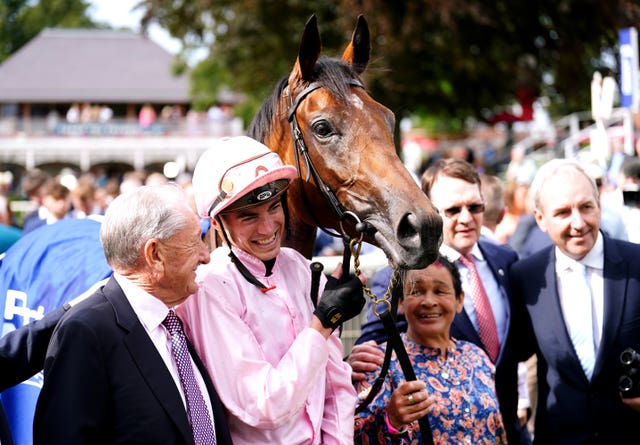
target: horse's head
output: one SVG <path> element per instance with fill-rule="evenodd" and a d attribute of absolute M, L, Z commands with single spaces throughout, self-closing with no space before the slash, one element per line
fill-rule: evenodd
<path fill-rule="evenodd" d="M 351 41 L 340 59 L 320 58 L 321 42 L 315 17 L 308 20 L 301 42 L 297 60 L 288 78 L 282 81 L 270 100 L 266 102 L 250 126 L 249 134 L 280 154 L 284 162 L 297 166 L 300 180 L 293 183 L 288 193 L 291 230 L 290 245 L 310 257 L 316 226 L 329 227 L 338 230 L 343 227 L 355 236 L 354 220 L 365 222 L 365 240 L 379 246 L 397 266 L 413 268 L 424 267 L 436 258 L 441 236 L 441 220 L 438 213 L 406 169 L 397 155 L 393 139 L 395 119 L 391 111 L 371 98 L 364 89 L 359 76 L 367 67 L 370 54 L 370 38 L 367 22 L 360 16 Z M 348 217 L 340 224 L 341 211 L 352 212 L 356 217 Z M 329 197 L 320 190 L 326 185 Z M 334 195 L 339 203 L 330 204 Z"/>

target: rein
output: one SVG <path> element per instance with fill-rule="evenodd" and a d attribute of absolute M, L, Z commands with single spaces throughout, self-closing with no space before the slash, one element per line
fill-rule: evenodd
<path fill-rule="evenodd" d="M 331 189 L 322 179 L 311 159 L 301 130 L 297 121 L 296 112 L 300 104 L 309 94 L 324 86 L 319 82 L 312 82 L 293 100 L 292 95 L 288 115 L 294 147 L 296 166 L 303 201 L 316 226 L 328 234 L 335 237 L 342 236 L 345 247 L 343 255 L 343 268 L 342 281 L 347 279 L 349 270 L 350 256 L 354 257 L 354 272 L 356 276 L 360 275 L 359 260 L 364 230 L 368 227 L 353 213 L 344 209 Z M 416 380 L 416 376 L 395 322 L 395 316 L 397 305 L 397 298 L 391 298 L 392 291 L 397 282 L 398 271 L 395 267 L 387 290 L 382 298 L 375 296 L 368 287 L 364 286 L 363 291 L 372 301 L 372 312 L 381 319 L 388 337 L 385 359 L 379 375 L 365 400 L 357 407 L 356 412 L 360 412 L 368 405 L 378 392 L 384 381 L 389 368 L 392 350 L 396 350 L 396 355 L 406 379 L 410 381 Z M 304 189 L 302 174 L 300 167 L 300 157 L 302 157 L 306 167 L 306 181 L 312 176 L 316 185 L 337 216 L 339 217 L 342 235 L 328 230 L 319 223 Z M 418 419 L 423 445 L 433 445 L 432 431 L 426 415 Z M 342 223 L 349 215 L 357 221 L 356 230 L 360 232 L 360 237 L 349 240 Z M 312 263 L 312 290 L 311 297 L 315 307 L 317 301 L 317 287 L 315 283 L 322 269 Z M 349 85 L 364 88 L 363 84 L 353 78 Z M 381 314 L 377 310 L 378 303 L 385 303 L 386 309 Z"/>

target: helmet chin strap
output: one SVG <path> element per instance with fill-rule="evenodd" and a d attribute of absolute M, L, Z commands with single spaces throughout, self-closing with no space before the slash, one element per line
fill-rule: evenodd
<path fill-rule="evenodd" d="M 220 215 L 216 215 L 216 219 L 219 225 L 224 239 L 229 249 L 229 256 L 232 262 L 237 268 L 241 275 L 251 284 L 257 287 L 262 293 L 266 293 L 266 292 L 275 288 L 275 286 L 267 287 L 256 278 L 246 267 L 239 259 L 235 254 L 232 249 L 232 245 L 229 239 L 226 231 L 222 222 Z"/>

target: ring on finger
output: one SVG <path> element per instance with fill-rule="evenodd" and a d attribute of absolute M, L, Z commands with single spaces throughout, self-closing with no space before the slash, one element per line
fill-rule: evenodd
<path fill-rule="evenodd" d="M 408 401 L 410 405 L 412 405 L 416 404 L 416 402 L 414 398 L 413 399 L 413 394 L 409 394 L 407 398 L 408 398 Z"/>

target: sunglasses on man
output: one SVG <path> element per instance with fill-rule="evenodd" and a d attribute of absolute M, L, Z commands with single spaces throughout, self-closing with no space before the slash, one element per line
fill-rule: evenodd
<path fill-rule="evenodd" d="M 454 206 L 443 210 L 444 215 L 449 218 L 452 218 L 460 214 L 463 208 L 467 208 L 468 211 L 472 214 L 478 214 L 484 212 L 485 208 L 485 203 L 474 203 L 468 205 L 458 206 Z"/>

